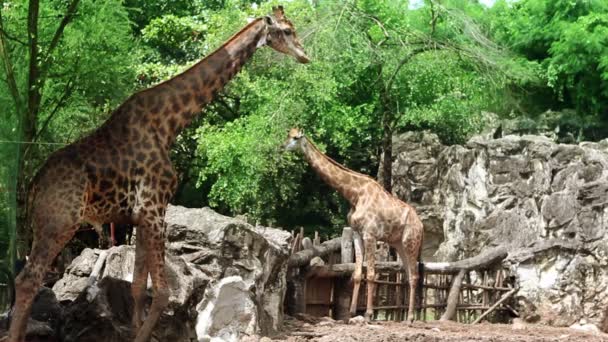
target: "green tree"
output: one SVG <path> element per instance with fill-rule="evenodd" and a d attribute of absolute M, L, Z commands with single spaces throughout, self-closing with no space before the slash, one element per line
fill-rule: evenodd
<path fill-rule="evenodd" d="M 26 252 L 30 235 L 25 224 L 26 195 L 28 182 L 47 154 L 97 126 L 107 115 L 99 115 L 120 102 L 132 88 L 134 75 L 130 67 L 137 56 L 130 53 L 135 44 L 131 35 L 127 13 L 120 0 L 110 0 L 99 2 L 91 0 L 53 1 L 41 2 L 33 0 L 26 2 L 5 2 L 0 16 L 0 55 L 2 64 L 0 94 L 9 106 L 5 109 L 4 134 L 11 134 L 17 143 L 11 143 L 3 148 L 5 160 L 11 161 L 9 176 L 3 181 L 10 195 L 7 199 L 9 207 L 17 206 L 19 237 L 23 239 L 22 252 Z M 13 227 L 14 218 L 9 218 L 9 225 Z"/>
<path fill-rule="evenodd" d="M 608 120 L 608 111 L 604 105 L 608 99 L 607 83 L 608 23 L 608 3 L 600 0 L 578 1 L 558 0 L 554 1 L 524 0 L 511 4 L 503 0 L 497 2 L 491 11 L 492 29 L 497 39 L 539 66 L 543 83 L 526 88 L 529 94 L 529 101 L 526 109 L 533 114 L 549 109 L 560 110 L 571 108 L 577 111 L 578 123 L 574 123 L 574 133 L 582 137 L 597 139 L 605 137 Z M 559 120 L 572 122 L 569 114 Z"/>
<path fill-rule="evenodd" d="M 511 70 L 510 56 L 487 41 L 465 14 L 438 7 L 408 10 L 405 2 L 401 1 L 311 4 L 305 1 L 293 1 L 285 10 L 296 24 L 304 45 L 313 62 L 303 67 L 265 50 L 258 52 L 252 62 L 223 92 L 232 114 L 224 115 L 218 106 L 207 109 L 198 132 L 198 184 L 209 191 L 209 204 L 227 213 L 248 213 L 257 220 L 289 227 L 296 225 L 337 228 L 344 224 L 347 207 L 334 191 L 321 182 L 299 158 L 278 153 L 287 128 L 302 126 L 328 155 L 352 169 L 372 175 L 376 173 L 383 150 L 381 144 L 397 130 L 430 128 L 438 132 L 446 142 L 461 142 L 482 125 L 481 111 L 502 107 L 500 100 L 495 100 L 510 79 L 505 74 L 527 75 L 528 70 Z M 210 19 L 208 41 L 220 41 L 244 24 L 247 13 L 229 8 Z M 264 4 L 253 13 L 261 15 L 270 9 Z M 438 22 L 429 24 L 433 17 Z"/>

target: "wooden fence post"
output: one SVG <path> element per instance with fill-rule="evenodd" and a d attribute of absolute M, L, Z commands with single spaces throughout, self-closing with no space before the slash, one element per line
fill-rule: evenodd
<path fill-rule="evenodd" d="M 334 289 L 334 298 L 336 298 L 334 310 L 334 319 L 339 320 L 348 320 L 350 316 L 349 310 L 350 308 L 350 303 L 353 289 L 351 281 L 351 277 L 346 276 L 344 277 L 335 278 Z M 342 232 L 341 245 L 341 263 L 352 263 L 354 258 L 353 251 L 353 231 L 350 227 L 345 227 Z"/>
<path fill-rule="evenodd" d="M 453 278 L 452 285 L 448 296 L 446 310 L 439 320 L 443 321 L 450 320 L 454 318 L 456 312 L 456 308 L 459 300 L 460 294 L 460 290 L 463 278 L 467 272 L 463 269 L 464 270 L 460 270 L 457 276 Z"/>

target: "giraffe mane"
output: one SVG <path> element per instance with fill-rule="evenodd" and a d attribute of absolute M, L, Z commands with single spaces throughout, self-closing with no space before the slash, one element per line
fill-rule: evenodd
<path fill-rule="evenodd" d="M 307 141 L 314 150 L 325 157 L 329 162 L 337 167 L 342 170 L 348 173 L 353 174 L 358 177 L 369 178 L 367 179 L 373 180 L 370 176 L 363 174 L 347 168 L 330 157 L 320 151 L 312 141 L 306 137 L 305 137 Z"/>
<path fill-rule="evenodd" d="M 245 31 L 258 22 L 263 19 L 262 17 L 258 17 L 253 20 L 236 33 L 231 36 L 226 42 L 216 49 L 213 52 L 203 59 L 204 60 L 208 57 L 212 55 L 217 51 L 220 50 L 227 45 L 237 38 L 241 33 Z"/>
<path fill-rule="evenodd" d="M 173 76 L 173 77 L 158 83 L 133 94 L 131 97 L 138 95 L 139 93 L 143 93 L 158 87 L 173 80 L 173 78 L 178 77 L 178 76 L 187 73 L 191 69 L 203 63 L 209 59 L 215 54 L 220 51 L 245 31 L 249 29 L 249 28 L 257 23 L 264 18 L 259 17 L 253 20 L 236 33 L 231 36 L 226 42 L 207 55 L 202 59 L 189 67 L 185 70 Z"/>

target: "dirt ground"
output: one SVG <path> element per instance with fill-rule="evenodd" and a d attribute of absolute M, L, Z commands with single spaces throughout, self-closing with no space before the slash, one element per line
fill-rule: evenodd
<path fill-rule="evenodd" d="M 574 341 L 589 342 L 608 341 L 608 334 L 597 334 L 582 332 L 568 328 L 559 328 L 518 323 L 512 325 L 483 323 L 474 325 L 461 324 L 453 322 L 416 322 L 412 324 L 393 322 L 374 322 L 370 324 L 345 324 L 329 320 L 305 321 L 288 318 L 285 323 L 285 333 L 272 339 L 292 342 L 311 341 L 338 342 L 352 341 L 373 342 L 411 341 L 416 342 L 441 342 L 445 341 L 454 342 L 484 341 L 535 342 Z"/>

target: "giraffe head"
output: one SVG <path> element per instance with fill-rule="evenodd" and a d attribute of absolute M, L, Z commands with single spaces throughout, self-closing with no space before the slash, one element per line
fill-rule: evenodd
<path fill-rule="evenodd" d="M 282 53 L 290 55 L 296 58 L 297 61 L 301 63 L 308 63 L 309 59 L 300 43 L 298 39 L 293 24 L 284 15 L 283 7 L 281 5 L 277 7 L 273 7 L 273 15 L 269 15 L 264 17 L 268 30 L 265 43 L 272 48 Z"/>
<path fill-rule="evenodd" d="M 302 139 L 304 136 L 303 132 L 298 128 L 291 128 L 288 133 L 288 137 L 283 146 L 286 151 L 302 150 L 303 146 L 302 141 L 305 139 Z"/>

